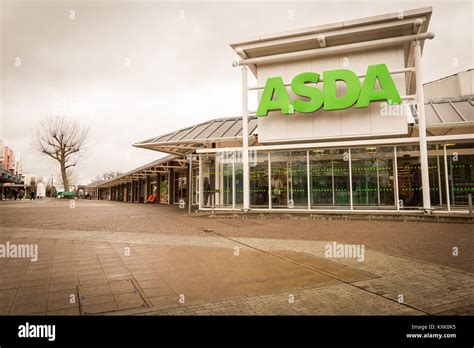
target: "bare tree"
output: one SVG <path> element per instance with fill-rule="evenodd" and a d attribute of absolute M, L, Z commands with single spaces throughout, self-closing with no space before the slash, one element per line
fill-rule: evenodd
<path fill-rule="evenodd" d="M 74 170 L 72 168 L 68 168 L 67 170 L 66 168 L 66 174 L 68 181 L 68 186 L 74 185 L 74 186 L 78 184 L 79 182 L 79 178 L 76 174 Z M 62 176 L 63 175 L 56 175 L 58 178 L 57 182 L 58 186 L 62 186 L 63 187 L 65 191 L 68 191 L 70 189 L 66 190 Z"/>
<path fill-rule="evenodd" d="M 40 122 L 33 139 L 32 146 L 34 150 L 51 158 L 58 162 L 60 166 L 60 172 L 63 185 L 65 191 L 69 191 L 69 186 L 70 182 L 68 174 L 68 169 L 75 167 L 82 157 L 88 141 L 89 127 L 84 126 L 77 121 L 69 119 L 63 116 L 48 117 L 45 121 Z"/>

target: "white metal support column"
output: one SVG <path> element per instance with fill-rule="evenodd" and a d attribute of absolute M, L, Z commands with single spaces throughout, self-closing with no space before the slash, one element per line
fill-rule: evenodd
<path fill-rule="evenodd" d="M 198 200 L 199 210 L 201 210 L 203 206 L 202 201 L 203 195 L 204 197 L 203 190 L 203 167 L 202 154 L 199 154 L 199 173 L 198 178 L 199 176 L 198 189 Z"/>
<path fill-rule="evenodd" d="M 272 176 L 271 161 L 271 157 L 270 152 L 267 153 L 268 171 L 268 176 L 267 174 L 268 180 L 267 186 L 268 196 L 268 202 L 269 202 L 268 206 L 271 211 L 272 207 Z"/>
<path fill-rule="evenodd" d="M 436 145 L 436 151 L 437 165 L 438 183 L 439 204 L 441 207 L 443 204 L 442 185 L 441 176 L 441 168 L 439 156 L 439 145 Z"/>
<path fill-rule="evenodd" d="M 331 159 L 331 168 L 332 190 L 332 205 L 334 208 L 335 204 L 335 189 L 334 172 L 334 161 L 332 157 Z"/>
<path fill-rule="evenodd" d="M 307 189 L 308 195 L 307 193 L 308 199 L 307 205 L 309 211 L 311 208 L 312 191 L 311 190 L 311 172 L 309 156 L 309 150 L 306 151 L 306 152 L 306 156 L 307 162 L 306 160 L 307 178 Z"/>
<path fill-rule="evenodd" d="M 380 206 L 381 199 L 380 194 L 380 185 L 379 168 L 379 161 L 377 157 L 376 159 L 376 166 L 377 184 L 377 195 L 378 205 Z"/>
<path fill-rule="evenodd" d="M 234 152 L 232 152 L 232 209 L 235 209 L 236 192 L 235 173 L 235 158 L 236 153 Z"/>
<path fill-rule="evenodd" d="M 349 169 L 349 184 L 350 206 L 350 210 L 353 210 L 353 196 L 352 191 L 353 187 L 352 182 L 352 167 L 351 150 L 349 147 L 348 151 Z"/>
<path fill-rule="evenodd" d="M 249 163 L 248 142 L 248 68 L 245 64 L 242 67 L 242 114 L 243 126 L 242 137 L 243 143 L 242 141 L 243 182 L 243 211 L 249 211 L 250 193 Z"/>
<path fill-rule="evenodd" d="M 447 206 L 448 212 L 451 211 L 450 202 L 449 182 L 448 172 L 447 153 L 446 144 L 443 144 L 443 148 L 444 164 L 445 179 L 446 195 Z"/>
<path fill-rule="evenodd" d="M 193 162 L 192 157 L 194 155 L 190 154 L 189 157 L 189 171 L 187 184 L 188 186 L 188 214 L 191 215 L 192 207 L 193 189 L 192 166 Z"/>
<path fill-rule="evenodd" d="M 421 50 L 421 44 L 419 40 L 417 40 L 414 47 L 415 63 L 416 70 L 415 71 L 418 118 L 420 157 L 422 186 L 423 204 L 423 208 L 427 209 L 431 209 L 430 194 L 430 190 L 428 166 L 428 158 L 426 134 L 426 126 L 424 102 L 423 78 L 422 73 Z"/>
<path fill-rule="evenodd" d="M 396 145 L 393 147 L 394 151 L 393 167 L 394 183 L 394 192 L 395 198 L 394 196 L 397 211 L 400 211 L 400 205 L 399 190 L 398 171 L 397 149 Z"/>

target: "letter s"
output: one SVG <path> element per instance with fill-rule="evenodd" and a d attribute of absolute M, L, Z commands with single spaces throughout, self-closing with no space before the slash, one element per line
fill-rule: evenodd
<path fill-rule="evenodd" d="M 309 98 L 308 101 L 299 100 L 299 99 L 294 100 L 294 108 L 296 112 L 306 113 L 310 113 L 318 110 L 323 104 L 323 95 L 322 91 L 315 87 L 307 86 L 306 83 L 318 83 L 320 76 L 318 73 L 310 72 L 306 72 L 298 75 L 294 77 L 291 83 L 292 90 L 297 96 Z"/>

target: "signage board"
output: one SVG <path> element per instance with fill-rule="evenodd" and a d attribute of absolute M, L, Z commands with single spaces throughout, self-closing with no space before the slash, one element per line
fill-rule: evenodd
<path fill-rule="evenodd" d="M 272 77 L 267 79 L 256 115 L 260 117 L 267 116 L 268 112 L 277 110 L 286 115 L 297 113 L 312 113 L 323 107 L 325 111 L 346 109 L 354 105 L 358 108 L 367 108 L 372 101 L 386 101 L 392 104 L 401 104 L 401 98 L 388 69 L 385 64 L 369 65 L 362 86 L 357 74 L 347 69 L 328 70 L 323 73 L 323 90 L 309 84 L 317 84 L 320 80 L 320 74 L 315 72 L 304 72 L 297 75 L 292 79 L 291 89 L 296 96 L 306 98 L 302 100 L 297 98 L 291 101 L 282 77 Z M 346 86 L 345 96 L 337 97 L 337 81 L 343 82 Z"/>
<path fill-rule="evenodd" d="M 283 61 L 257 65 L 257 84 L 266 88 L 258 91 L 258 108 L 256 113 L 258 121 L 258 141 L 263 144 L 280 143 L 295 143 L 330 139 L 335 141 L 348 139 L 374 137 L 392 137 L 408 133 L 408 123 L 412 118 L 405 102 L 400 101 L 402 97 L 408 94 L 407 74 L 389 74 L 390 71 L 406 68 L 404 45 L 393 46 L 298 60 Z"/>

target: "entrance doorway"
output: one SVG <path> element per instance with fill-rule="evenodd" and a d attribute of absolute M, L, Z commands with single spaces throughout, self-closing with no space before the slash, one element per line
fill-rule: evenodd
<path fill-rule="evenodd" d="M 271 154 L 271 208 L 307 208 L 308 204 L 307 188 L 306 151 L 297 151 L 293 152 L 277 152 Z"/>

